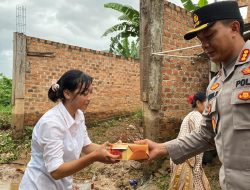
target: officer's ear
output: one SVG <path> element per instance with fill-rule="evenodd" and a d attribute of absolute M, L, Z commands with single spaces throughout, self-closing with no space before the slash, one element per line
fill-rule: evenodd
<path fill-rule="evenodd" d="M 237 20 L 233 21 L 230 23 L 230 26 L 234 34 L 240 34 L 240 25 L 239 21 L 235 21 Z"/>

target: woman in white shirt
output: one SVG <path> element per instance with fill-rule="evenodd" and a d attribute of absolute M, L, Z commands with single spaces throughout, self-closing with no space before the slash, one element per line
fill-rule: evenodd
<path fill-rule="evenodd" d="M 195 156 L 187 160 L 183 164 L 175 165 L 170 159 L 170 164 L 172 172 L 170 185 L 169 186 L 169 190 L 179 190 L 183 189 L 192 190 L 210 190 L 210 186 L 207 178 L 202 167 L 202 161 L 203 153 Z M 181 125 L 179 134 L 177 138 L 181 138 L 193 131 L 198 132 L 200 129 L 200 125 L 202 118 L 202 113 L 205 108 L 206 97 L 204 93 L 199 92 L 194 95 L 189 97 L 189 102 L 192 106 L 193 110 L 185 117 Z"/>
<path fill-rule="evenodd" d="M 20 190 L 72 190 L 72 175 L 96 161 L 107 163 L 115 163 L 118 156 L 110 154 L 106 149 L 107 143 L 100 145 L 92 143 L 88 136 L 85 124 L 85 120 L 83 112 L 81 111 L 86 109 L 92 97 L 92 77 L 79 70 L 70 70 L 63 74 L 59 80 L 51 86 L 48 92 L 48 98 L 54 102 L 60 101 L 58 102 L 60 103 L 45 113 L 34 127 L 32 136 L 31 159 L 28 165 L 19 187 Z M 85 153 L 85 156 L 79 157 L 81 152 Z"/>

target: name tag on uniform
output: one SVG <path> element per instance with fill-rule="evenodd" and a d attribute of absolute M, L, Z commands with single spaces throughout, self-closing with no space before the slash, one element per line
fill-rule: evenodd
<path fill-rule="evenodd" d="M 248 78 L 243 78 L 236 81 L 236 88 L 239 87 L 250 86 L 250 79 Z"/>

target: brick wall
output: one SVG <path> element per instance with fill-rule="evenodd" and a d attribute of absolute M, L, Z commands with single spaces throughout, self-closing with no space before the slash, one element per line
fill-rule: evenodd
<path fill-rule="evenodd" d="M 179 129 L 182 120 L 187 113 L 192 110 L 187 101 L 188 96 L 197 92 L 198 91 L 205 91 L 208 84 L 209 76 L 209 64 L 207 60 L 201 59 L 180 58 L 164 56 L 162 71 L 162 104 L 160 112 L 161 113 L 160 126 L 160 140 L 168 140 L 174 138 Z M 187 41 L 183 40 L 183 35 L 192 28 L 191 14 L 180 7 L 165 1 L 164 22 L 163 50 L 168 50 L 192 46 L 199 44 L 198 39 Z M 195 48 L 179 52 L 170 53 L 177 55 L 191 55 L 198 54 L 203 52 L 201 48 Z"/>
<path fill-rule="evenodd" d="M 24 119 L 24 125 L 34 125 L 40 117 L 43 114 L 50 108 L 55 105 L 47 97 L 47 92 L 50 87 L 52 79 L 58 79 L 66 71 L 70 69 L 79 69 L 94 77 L 93 88 L 94 86 L 94 96 L 86 112 L 87 121 L 98 119 L 106 119 L 114 116 L 126 114 L 141 108 L 141 104 L 139 94 L 139 77 L 139 62 L 136 60 L 126 58 L 102 52 L 59 43 L 27 36 L 27 64 L 25 76 L 25 93 L 24 108 L 25 112 Z"/>
<path fill-rule="evenodd" d="M 84 71 L 94 77 L 94 97 L 87 111 L 86 115 L 89 120 L 108 118 L 117 115 L 125 114 L 132 111 L 139 109 L 141 105 L 139 94 L 140 87 L 139 78 L 139 63 L 137 60 L 129 59 L 102 52 L 87 49 L 35 38 L 27 37 L 27 58 L 28 64 L 25 75 L 25 117 L 24 121 L 25 125 L 33 125 L 45 111 L 54 105 L 47 99 L 47 92 L 50 86 L 52 79 L 58 79 L 66 70 L 76 68 Z M 209 64 L 207 60 L 170 57 L 164 56 L 162 68 L 162 88 L 160 118 L 160 134 L 161 140 L 171 139 L 175 137 L 184 116 L 191 110 L 191 106 L 187 102 L 188 95 L 193 94 L 198 91 L 205 91 L 209 77 Z M 192 46 L 200 43 L 196 40 L 186 41 L 182 38 L 185 32 L 192 28 L 191 14 L 179 7 L 166 1 L 164 7 L 164 23 L 163 50 L 168 50 Z M 201 47 L 180 52 L 174 52 L 170 54 L 187 55 L 193 55 L 202 52 Z M 55 57 L 32 56 L 32 52 L 49 52 L 54 53 Z"/>

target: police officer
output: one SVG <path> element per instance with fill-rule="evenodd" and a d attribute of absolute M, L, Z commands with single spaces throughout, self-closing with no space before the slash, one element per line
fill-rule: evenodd
<path fill-rule="evenodd" d="M 237 2 L 233 1 L 223 1 L 210 4 L 194 11 L 192 15 L 194 23 L 194 29 L 183 36 L 187 40 L 197 37 L 200 41 L 203 49 L 210 59 L 217 63 L 221 63 L 222 67 L 218 74 L 211 81 L 207 89 L 207 101 L 201 124 L 201 131 L 198 133 L 192 133 L 183 138 L 174 140 L 164 143 L 156 143 L 146 139 L 136 143 L 148 143 L 150 151 L 150 159 L 154 159 L 168 153 L 173 161 L 177 164 L 184 162 L 187 159 L 204 151 L 215 143 L 219 158 L 222 164 L 220 171 L 220 183 L 223 190 L 250 190 L 250 41 L 245 42 L 243 38 L 243 20 L 241 16 Z"/>

